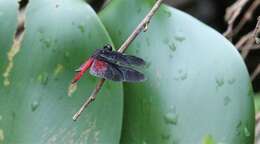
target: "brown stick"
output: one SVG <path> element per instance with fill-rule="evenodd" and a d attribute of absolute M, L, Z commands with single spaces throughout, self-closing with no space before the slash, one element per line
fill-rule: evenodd
<path fill-rule="evenodd" d="M 260 73 L 260 64 L 258 64 L 253 73 L 251 76 L 251 80 L 253 81 Z"/>
<path fill-rule="evenodd" d="M 152 17 L 159 8 L 163 1 L 164 0 L 158 0 L 154 5 L 147 15 L 145 17 L 140 23 L 134 30 L 132 33 L 122 45 L 118 50 L 118 52 L 122 53 L 127 50 L 127 49 L 134 39 L 139 35 L 141 31 L 146 30 L 149 23 Z M 95 100 L 97 95 L 105 81 L 105 79 L 101 79 L 92 93 L 84 103 L 79 110 L 73 117 L 73 120 L 76 121 L 84 110 L 89 104 Z"/>
<path fill-rule="evenodd" d="M 240 39 L 235 45 L 236 48 L 240 50 L 241 50 L 241 54 L 244 59 L 245 59 L 250 51 L 250 50 L 253 46 L 255 42 L 254 37 L 253 31 L 252 31 L 241 37 Z"/>
<path fill-rule="evenodd" d="M 250 51 L 250 50 L 254 49 L 258 49 L 259 45 L 258 42 L 257 34 L 258 36 L 260 21 L 260 15 L 258 18 L 258 21 L 254 30 L 248 33 L 243 36 L 239 40 L 235 45 L 237 48 L 238 49 L 242 51 L 242 57 L 245 58 L 246 58 L 246 57 Z"/>
<path fill-rule="evenodd" d="M 225 18 L 228 24 L 228 28 L 227 29 L 223 34 L 224 36 L 229 37 L 230 37 L 230 36 L 232 33 L 234 23 L 236 19 L 239 15 L 240 14 L 242 9 L 248 1 L 249 0 L 239 0 L 237 1 L 232 5 L 226 9 L 226 11 Z"/>
<path fill-rule="evenodd" d="M 88 105 L 96 99 L 97 94 L 100 90 L 105 81 L 105 79 L 101 79 L 94 90 L 92 92 L 89 98 L 86 100 L 77 113 L 74 114 L 73 119 L 75 121 L 77 120 L 80 115 Z"/>
<path fill-rule="evenodd" d="M 260 40 L 259 40 L 258 36 L 260 32 L 260 16 L 258 16 L 257 23 L 254 31 L 254 35 L 256 43 L 257 44 L 259 45 L 260 44 Z"/>
<path fill-rule="evenodd" d="M 230 33 L 231 37 L 239 33 L 242 28 L 243 28 L 246 23 L 252 19 L 253 14 L 256 9 L 260 4 L 260 0 L 255 0 L 249 7 L 243 15 L 242 19 L 240 20 L 238 24 L 234 29 L 232 33 L 231 34 Z"/>

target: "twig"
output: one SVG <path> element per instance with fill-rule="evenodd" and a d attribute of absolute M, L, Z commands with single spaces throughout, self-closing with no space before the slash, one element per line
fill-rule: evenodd
<path fill-rule="evenodd" d="M 90 96 L 84 103 L 81 107 L 78 112 L 74 114 L 73 119 L 74 121 L 77 120 L 80 115 L 89 104 L 94 101 L 97 95 L 97 94 L 100 90 L 105 81 L 105 79 L 101 79 L 94 90 L 92 92 Z"/>
<path fill-rule="evenodd" d="M 248 33 L 243 36 L 242 37 L 236 44 L 237 49 L 241 50 L 242 52 L 242 57 L 245 58 L 246 58 L 246 57 L 250 51 L 250 50 L 254 49 L 258 49 L 259 45 L 260 44 L 254 44 L 259 42 L 257 42 L 258 40 L 257 36 L 259 32 L 260 19 L 260 15 L 258 18 L 258 21 L 254 30 Z"/>
<path fill-rule="evenodd" d="M 135 29 L 132 33 L 122 45 L 118 50 L 118 52 L 123 53 L 128 47 L 137 36 L 142 30 L 146 30 L 149 23 L 152 17 L 158 9 L 160 6 L 163 0 L 158 0 L 154 5 L 147 15 L 145 17 Z"/>
<path fill-rule="evenodd" d="M 253 73 L 251 76 L 251 80 L 253 81 L 257 76 L 258 75 L 260 74 L 260 64 L 258 64 Z"/>
<path fill-rule="evenodd" d="M 242 37 L 239 41 L 235 44 L 236 48 L 242 51 L 241 54 L 244 59 L 245 59 L 250 51 L 250 50 L 254 45 L 255 42 L 254 37 L 254 32 L 252 31 L 243 36 Z"/>
<path fill-rule="evenodd" d="M 240 50 L 243 49 L 244 46 L 248 45 L 248 41 L 253 38 L 254 34 L 253 36 L 253 31 L 250 32 L 241 37 L 239 41 L 235 44 L 236 48 Z"/>
<path fill-rule="evenodd" d="M 146 30 L 149 23 L 152 17 L 159 8 L 163 0 L 158 0 L 154 5 L 147 15 L 145 17 L 135 29 L 132 33 L 122 45 L 118 50 L 118 52 L 122 53 L 127 50 L 128 47 L 132 42 L 140 33 L 142 31 Z M 80 115 L 89 104 L 95 100 L 97 94 L 100 90 L 105 81 L 105 79 L 101 79 L 94 90 L 90 96 L 81 107 L 77 113 L 73 116 L 73 120 L 76 121 Z"/>
<path fill-rule="evenodd" d="M 254 0 L 254 1 L 249 7 L 243 15 L 242 19 L 240 20 L 238 24 L 234 29 L 231 35 L 232 36 L 233 36 L 239 33 L 242 28 L 243 28 L 246 23 L 247 22 L 252 19 L 253 14 L 256 9 L 260 4 L 260 0 Z"/>
<path fill-rule="evenodd" d="M 254 31 L 254 35 L 256 43 L 256 45 L 257 43 L 259 47 L 260 41 L 260 40 L 258 36 L 259 36 L 260 30 L 260 16 L 258 16 L 258 20 Z"/>
<path fill-rule="evenodd" d="M 260 136 L 260 113 L 258 112 L 256 112 L 255 121 L 255 143 L 253 144 L 260 144 L 259 140 Z"/>
<path fill-rule="evenodd" d="M 239 15 L 240 14 L 242 9 L 248 1 L 249 0 L 239 0 L 232 5 L 226 9 L 225 20 L 226 20 L 228 24 L 228 28 L 227 29 L 223 34 L 224 36 L 229 37 L 230 37 L 231 34 L 232 36 L 233 26 L 236 19 Z"/>

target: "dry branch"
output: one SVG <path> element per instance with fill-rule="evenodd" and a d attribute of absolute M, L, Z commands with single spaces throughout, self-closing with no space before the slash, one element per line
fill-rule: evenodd
<path fill-rule="evenodd" d="M 248 1 L 249 0 L 239 0 L 237 1 L 232 5 L 226 9 L 225 20 L 226 20 L 228 24 L 228 28 L 227 29 L 224 33 L 223 35 L 227 37 L 230 37 L 232 35 L 233 27 L 234 23 L 236 19 L 239 15 L 241 12 L 241 11 L 245 5 Z"/>
<path fill-rule="evenodd" d="M 233 36 L 239 33 L 240 31 L 248 21 L 252 20 L 253 14 L 256 9 L 260 4 L 260 0 L 255 0 L 249 7 L 243 15 L 243 16 L 236 27 L 234 29 L 232 33 L 232 37 Z"/>

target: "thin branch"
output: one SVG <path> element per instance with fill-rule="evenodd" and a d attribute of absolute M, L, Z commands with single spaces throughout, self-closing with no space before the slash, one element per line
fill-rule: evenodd
<path fill-rule="evenodd" d="M 101 79 L 94 90 L 92 92 L 89 98 L 86 100 L 77 113 L 74 114 L 73 119 L 75 121 L 77 120 L 80 115 L 89 104 L 95 100 L 98 92 L 99 92 L 103 85 L 105 81 L 105 79 Z"/>
<path fill-rule="evenodd" d="M 241 37 L 237 43 L 235 45 L 236 48 L 240 50 L 244 49 L 242 48 L 245 47 L 247 44 L 248 46 L 248 41 L 253 38 L 254 34 L 253 36 L 253 31 L 250 32 Z M 252 43 L 251 41 L 250 43 Z"/>
<path fill-rule="evenodd" d="M 260 38 L 258 37 L 260 33 L 260 16 L 258 16 L 258 20 L 254 31 L 254 35 L 256 43 L 257 44 L 259 45 L 260 43 Z"/>
<path fill-rule="evenodd" d="M 242 51 L 241 54 L 244 59 L 245 59 L 250 51 L 250 49 L 254 46 L 255 42 L 254 37 L 254 32 L 252 31 L 243 36 L 242 37 L 239 41 L 235 44 L 236 48 Z"/>
<path fill-rule="evenodd" d="M 259 45 L 257 41 L 258 41 L 257 34 L 258 36 L 259 31 L 260 19 L 260 15 L 258 18 L 258 21 L 254 30 L 248 33 L 243 36 L 240 39 L 236 44 L 237 49 L 241 50 L 243 52 L 241 53 L 243 58 L 247 58 L 246 57 L 250 51 L 250 50 L 254 49 L 258 49 Z"/>
<path fill-rule="evenodd" d="M 160 6 L 163 0 L 158 0 L 154 5 L 147 15 L 145 17 L 141 22 L 135 29 L 132 33 L 122 45 L 118 50 L 118 52 L 119 52 L 123 53 L 128 47 L 137 36 L 142 30 L 146 30 L 149 23 L 152 17 L 158 9 Z"/>
<path fill-rule="evenodd" d="M 260 73 L 260 64 L 258 64 L 253 73 L 251 76 L 251 80 L 253 81 Z"/>
<path fill-rule="evenodd" d="M 241 12 L 241 11 L 245 5 L 248 1 L 249 0 L 239 0 L 232 5 L 226 9 L 225 20 L 226 20 L 228 24 L 228 28 L 227 29 L 223 34 L 224 36 L 229 37 L 230 37 L 231 33 L 232 35 L 233 27 L 234 23 L 236 19 L 239 15 Z"/>
<path fill-rule="evenodd" d="M 122 45 L 118 50 L 118 52 L 122 53 L 127 50 L 127 49 L 132 42 L 142 31 L 146 31 L 148 25 L 152 17 L 159 8 L 163 1 L 164 0 L 158 0 L 154 5 L 147 15 L 145 17 L 135 29 L 132 33 Z M 79 117 L 80 115 L 89 104 L 95 100 L 97 95 L 105 81 L 105 79 L 101 79 L 94 90 L 93 91 L 89 98 L 86 100 L 77 113 L 73 116 L 73 120 L 76 121 Z"/>
<path fill-rule="evenodd" d="M 256 9 L 260 4 L 260 0 L 254 0 L 254 1 L 249 7 L 243 15 L 242 19 L 240 20 L 238 24 L 234 29 L 231 35 L 232 36 L 233 36 L 239 33 L 242 28 L 243 28 L 246 23 L 252 19 L 253 14 Z"/>
<path fill-rule="evenodd" d="M 258 16 L 258 20 L 255 28 L 253 34 L 255 38 L 256 45 L 256 49 L 258 47 L 259 49 L 260 44 L 258 36 L 260 31 L 260 16 Z M 260 64 L 258 64 L 253 73 L 251 76 L 251 80 L 253 81 L 260 73 Z"/>

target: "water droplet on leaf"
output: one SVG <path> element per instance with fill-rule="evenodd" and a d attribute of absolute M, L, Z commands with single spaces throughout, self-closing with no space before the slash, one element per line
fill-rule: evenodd
<path fill-rule="evenodd" d="M 250 135 L 250 133 L 247 127 L 245 125 L 244 130 L 244 135 L 247 137 L 251 136 Z"/>
<path fill-rule="evenodd" d="M 48 81 L 48 73 L 44 72 L 40 74 L 39 74 L 37 78 L 37 79 L 41 84 L 46 85 L 47 85 Z"/>
<path fill-rule="evenodd" d="M 172 52 L 175 52 L 176 50 L 176 45 L 173 43 L 169 44 L 168 46 Z"/>
<path fill-rule="evenodd" d="M 166 9 L 164 9 L 164 13 L 168 16 L 166 17 L 171 17 L 171 15 L 172 15 L 170 11 Z"/>
<path fill-rule="evenodd" d="M 235 83 L 236 79 L 235 78 L 231 78 L 233 79 L 228 80 L 228 83 L 231 85 Z"/>
<path fill-rule="evenodd" d="M 79 25 L 78 28 L 80 31 L 80 32 L 84 33 L 85 32 L 84 25 Z"/>
<path fill-rule="evenodd" d="M 164 115 L 164 119 L 165 123 L 175 125 L 177 125 L 178 121 L 178 114 L 177 116 L 175 107 L 171 107 L 169 111 L 170 112 L 168 112 Z"/>
<path fill-rule="evenodd" d="M 229 96 L 225 96 L 224 99 L 224 105 L 227 106 L 231 101 L 230 97 Z"/>
<path fill-rule="evenodd" d="M 181 31 L 180 31 L 176 33 L 174 38 L 176 38 L 174 39 L 180 42 L 184 41 L 186 39 Z"/>
<path fill-rule="evenodd" d="M 70 54 L 69 52 L 65 52 L 64 55 L 65 58 L 69 58 Z"/>
<path fill-rule="evenodd" d="M 64 66 L 60 64 L 57 64 L 57 65 L 54 71 L 54 75 L 56 78 L 59 74 L 63 72 L 64 68 Z"/>
<path fill-rule="evenodd" d="M 218 87 L 220 87 L 224 85 L 224 79 L 222 78 L 217 78 L 216 81 Z"/>
<path fill-rule="evenodd" d="M 181 76 L 181 80 L 183 80 L 187 79 L 188 75 L 189 74 L 185 73 Z"/>
<path fill-rule="evenodd" d="M 46 48 L 50 48 L 51 46 L 51 40 L 47 39 L 46 39 L 42 37 L 41 39 L 40 37 L 40 43 L 41 41 Z"/>
<path fill-rule="evenodd" d="M 33 101 L 31 104 L 31 110 L 34 112 L 39 106 L 39 102 L 37 101 Z"/>
<path fill-rule="evenodd" d="M 240 135 L 242 123 L 242 121 L 239 121 L 237 125 L 236 126 L 236 135 Z"/>
<path fill-rule="evenodd" d="M 175 38 L 176 40 L 181 42 L 185 40 L 185 38 L 183 37 L 179 37 L 175 36 Z"/>

